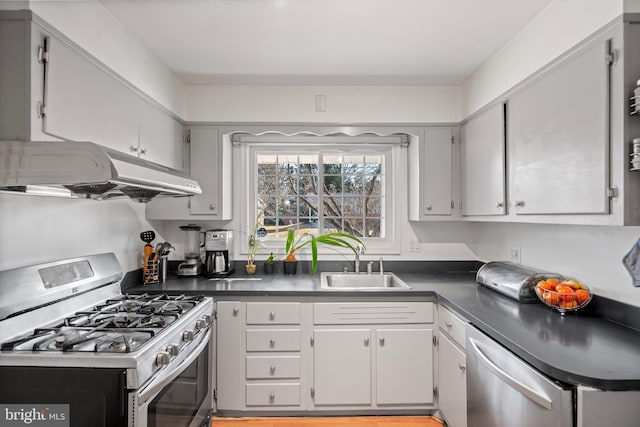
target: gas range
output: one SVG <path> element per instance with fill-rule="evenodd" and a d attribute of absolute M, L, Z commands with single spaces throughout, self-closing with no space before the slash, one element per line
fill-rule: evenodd
<path fill-rule="evenodd" d="M 209 297 L 159 294 L 123 295 L 120 290 L 121 269 L 113 254 L 100 254 L 0 272 L 0 372 L 6 377 L 31 368 L 34 378 L 48 377 L 48 383 L 84 372 L 94 376 L 96 371 L 113 372 L 113 379 L 102 387 L 123 395 L 114 401 L 119 406 L 126 401 L 126 407 L 111 410 L 126 414 L 127 421 L 120 424 L 109 421 L 106 425 L 147 426 L 147 420 L 158 419 L 166 409 L 174 416 L 186 403 L 172 402 L 171 386 L 180 383 L 179 387 L 192 387 L 192 396 L 198 396 L 198 402 L 188 402 L 189 409 L 182 410 L 191 421 L 187 425 L 199 425 L 212 407 L 210 395 L 210 356 L 212 352 L 213 302 Z M 0 388 L 0 398 L 21 392 L 4 383 Z M 69 390 L 69 400 L 75 402 L 77 391 Z M 34 389 L 24 392 L 30 397 L 39 385 L 34 385 Z M 75 403 L 79 407 L 87 403 Z"/>

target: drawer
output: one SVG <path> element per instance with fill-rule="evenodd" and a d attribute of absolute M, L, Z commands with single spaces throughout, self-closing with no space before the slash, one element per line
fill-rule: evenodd
<path fill-rule="evenodd" d="M 290 351 L 299 351 L 301 347 L 301 329 L 246 329 L 246 350 L 249 352 L 267 352 Z"/>
<path fill-rule="evenodd" d="M 246 406 L 300 406 L 300 383 L 279 383 L 275 384 L 246 384 Z"/>
<path fill-rule="evenodd" d="M 300 356 L 280 356 L 276 357 L 270 356 L 246 356 L 246 378 L 250 380 L 253 379 L 293 379 L 300 378 L 301 367 Z"/>
<path fill-rule="evenodd" d="M 255 324 L 300 324 L 301 312 L 301 303 L 292 303 L 248 302 L 246 305 L 246 322 L 248 325 Z"/>
<path fill-rule="evenodd" d="M 465 321 L 446 308 L 439 304 L 438 309 L 438 320 L 439 328 L 452 338 L 453 341 L 461 347 L 465 349 Z"/>
<path fill-rule="evenodd" d="M 344 303 L 314 303 L 313 308 L 314 324 L 318 325 L 327 324 L 373 324 L 377 323 L 394 324 L 433 323 L 434 319 L 434 308 L 432 302 L 401 302 Z"/>

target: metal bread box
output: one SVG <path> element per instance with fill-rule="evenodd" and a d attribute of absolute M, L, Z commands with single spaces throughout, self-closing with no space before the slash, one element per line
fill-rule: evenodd
<path fill-rule="evenodd" d="M 535 293 L 534 287 L 539 280 L 550 278 L 557 278 L 562 281 L 562 276 L 555 273 L 545 272 L 534 268 L 512 263 L 510 262 L 503 261 L 499 262 L 489 262 L 485 264 L 477 271 L 476 280 L 478 283 L 517 301 L 524 303 L 531 303 L 539 301 Z"/>

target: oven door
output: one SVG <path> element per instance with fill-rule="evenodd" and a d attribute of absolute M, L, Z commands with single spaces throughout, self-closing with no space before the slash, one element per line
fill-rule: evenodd
<path fill-rule="evenodd" d="M 209 422 L 212 409 L 212 398 L 211 331 L 199 334 L 201 340 L 193 350 L 180 361 L 176 360 L 170 364 L 148 384 L 130 394 L 130 401 L 133 411 L 129 420 L 129 426 L 134 427 L 201 427 Z"/>

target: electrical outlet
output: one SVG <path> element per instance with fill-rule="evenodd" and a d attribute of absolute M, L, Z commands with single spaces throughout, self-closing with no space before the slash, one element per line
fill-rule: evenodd
<path fill-rule="evenodd" d="M 512 246 L 510 250 L 510 261 L 517 264 L 521 264 L 521 247 L 519 246 Z"/>
<path fill-rule="evenodd" d="M 421 247 L 420 242 L 413 240 L 412 239 L 409 243 L 409 251 L 413 253 L 417 253 L 421 252 Z"/>

